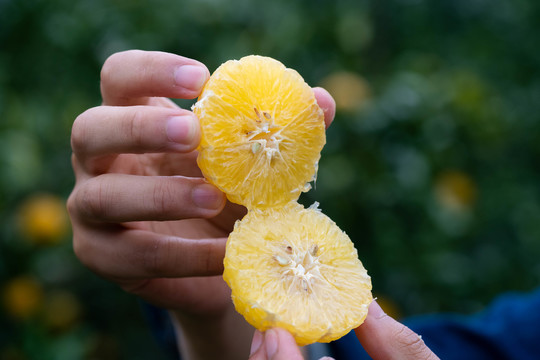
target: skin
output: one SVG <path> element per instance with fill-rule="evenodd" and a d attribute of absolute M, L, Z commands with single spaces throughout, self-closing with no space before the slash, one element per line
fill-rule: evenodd
<path fill-rule="evenodd" d="M 384 313 L 377 303 L 373 301 L 369 308 L 368 314 L 363 324 L 354 330 L 358 339 L 368 354 L 375 360 L 435 360 L 439 359 L 425 344 L 419 335 Z M 304 360 L 303 355 L 291 334 L 282 329 L 274 328 L 263 333 L 256 331 L 253 338 L 249 360 Z M 319 360 L 331 360 L 331 357 L 324 357 Z"/>
<path fill-rule="evenodd" d="M 83 264 L 102 277 L 119 285 L 122 289 L 169 311 L 176 329 L 179 346 L 184 359 L 248 359 L 252 336 L 263 345 L 259 350 L 271 346 L 276 351 L 272 359 L 300 359 L 302 355 L 289 333 L 279 329 L 268 330 L 265 335 L 254 331 L 235 310 L 230 298 L 230 291 L 222 278 L 225 243 L 235 221 L 245 214 L 245 208 L 227 202 L 223 193 L 205 181 L 196 163 L 196 149 L 200 140 L 199 121 L 192 112 L 178 107 L 170 98 L 192 99 L 198 96 L 210 75 L 208 69 L 200 62 L 173 54 L 133 50 L 115 54 L 107 59 L 101 71 L 102 105 L 88 110 L 79 115 L 73 124 L 71 142 L 73 152 L 72 161 L 76 182 L 67 204 L 72 222 L 74 252 Z M 335 102 L 325 89 L 314 88 L 315 96 L 325 115 L 325 124 L 329 126 L 335 114 Z"/>

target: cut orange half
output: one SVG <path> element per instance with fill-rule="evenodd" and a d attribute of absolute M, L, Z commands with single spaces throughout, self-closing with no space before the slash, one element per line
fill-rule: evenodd
<path fill-rule="evenodd" d="M 228 61 L 219 67 L 209 79 L 193 109 L 200 121 L 202 134 L 199 148 L 198 165 L 207 179 L 225 193 L 230 201 L 252 208 L 265 208 L 283 205 L 298 198 L 301 192 L 309 190 L 309 182 L 314 179 L 321 150 L 325 143 L 325 133 L 324 116 L 316 101 L 313 91 L 296 71 L 287 68 L 276 60 L 266 57 L 252 55 L 241 59 Z"/>
<path fill-rule="evenodd" d="M 232 298 L 237 311 L 242 314 L 249 323 L 261 331 L 274 327 L 286 329 L 294 336 L 299 346 L 317 342 L 328 342 L 339 338 L 361 324 L 367 315 L 368 307 L 372 300 L 371 280 L 359 259 L 355 247 L 347 235 L 329 218 L 317 209 L 305 209 L 295 201 L 281 208 L 250 211 L 235 227 L 228 240 L 224 262 L 224 278 L 232 290 Z"/>

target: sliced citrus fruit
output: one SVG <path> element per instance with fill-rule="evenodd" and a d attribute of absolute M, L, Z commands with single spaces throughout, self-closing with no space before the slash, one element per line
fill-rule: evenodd
<path fill-rule="evenodd" d="M 361 324 L 367 315 L 368 307 L 372 300 L 371 280 L 359 259 L 355 247 L 347 235 L 329 218 L 317 209 L 305 208 L 294 201 L 281 208 L 251 210 L 236 226 L 228 239 L 224 264 L 224 278 L 232 290 L 232 298 L 237 311 L 252 325 L 262 331 L 272 327 L 284 328 L 292 334 L 300 346 L 316 342 L 328 342 L 339 338 Z"/>
<path fill-rule="evenodd" d="M 207 179 L 225 193 L 230 201 L 252 208 L 261 208 L 281 205 L 298 198 L 301 192 L 309 190 L 309 182 L 314 179 L 321 150 L 325 143 L 324 115 L 317 103 L 313 92 L 298 73 L 271 58 L 253 55 L 237 60 L 227 61 L 215 71 L 206 84 L 193 110 L 200 120 L 202 136 L 199 148 L 198 165 Z"/>

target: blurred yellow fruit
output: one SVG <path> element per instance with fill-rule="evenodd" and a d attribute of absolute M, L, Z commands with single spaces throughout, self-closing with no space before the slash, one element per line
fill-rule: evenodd
<path fill-rule="evenodd" d="M 460 211 L 469 208 L 474 204 L 477 194 L 476 186 L 472 179 L 466 174 L 462 172 L 454 170 L 449 170 L 439 175 L 436 180 L 435 189 L 436 198 L 441 205 L 451 210 Z"/>
<path fill-rule="evenodd" d="M 60 198 L 51 194 L 36 194 L 27 199 L 21 206 L 18 213 L 19 227 L 22 234 L 31 241 L 38 244 L 54 244 L 61 240 L 67 232 L 69 228 L 69 220 L 64 201 Z"/>
<path fill-rule="evenodd" d="M 81 307 L 79 302 L 75 295 L 70 292 L 63 290 L 56 290 L 47 295 L 44 302 L 43 314 L 45 323 L 52 329 L 57 330 L 63 330 L 68 328 L 74 324 L 79 317 L 81 312 Z"/>
<path fill-rule="evenodd" d="M 232 290 L 232 298 L 237 311 L 243 315 L 250 324 L 262 331 L 274 327 L 284 328 L 292 334 L 300 346 L 316 342 L 329 342 L 341 337 L 363 322 L 372 299 L 371 280 L 359 259 L 356 249 L 347 235 L 330 219 L 316 208 L 305 209 L 295 201 L 284 207 L 250 211 L 235 227 L 228 240 L 224 262 L 224 278 Z"/>
<path fill-rule="evenodd" d="M 210 78 L 193 110 L 200 120 L 202 135 L 199 149 L 198 164 L 206 178 L 225 193 L 230 201 L 252 208 L 279 206 L 298 198 L 301 192 L 309 190 L 309 182 L 314 179 L 321 150 L 325 143 L 324 114 L 317 104 L 313 91 L 296 71 L 287 68 L 277 60 L 260 56 L 248 56 L 238 60 L 228 61 L 219 67 Z"/>
<path fill-rule="evenodd" d="M 25 319 L 35 314 L 41 306 L 43 299 L 43 290 L 41 284 L 31 276 L 23 275 L 10 280 L 3 289 L 3 301 L 6 312 L 16 318 Z"/>
<path fill-rule="evenodd" d="M 328 91 L 333 97 L 336 103 L 336 109 L 339 111 L 354 111 L 359 109 L 366 102 L 370 95 L 370 90 L 367 81 L 359 75 L 353 72 L 347 72 L 344 71 L 340 72 L 332 73 L 322 80 L 320 85 Z"/>

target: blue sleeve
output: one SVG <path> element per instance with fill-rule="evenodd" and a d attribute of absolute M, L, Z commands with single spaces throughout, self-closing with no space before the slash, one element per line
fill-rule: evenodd
<path fill-rule="evenodd" d="M 480 360 L 506 359 L 527 360 L 540 359 L 540 289 L 530 294 L 506 294 L 495 300 L 486 310 L 470 316 L 449 314 L 420 316 L 403 321 L 408 326 L 417 333 L 421 335 L 426 344 L 443 360 L 465 360 L 469 359 Z M 148 321 L 157 339 L 171 355 L 171 359 L 178 359 L 178 354 L 175 343 L 174 333 L 168 315 L 165 311 L 144 304 L 143 306 Z M 357 340 L 355 334 L 351 332 L 341 339 L 329 344 L 332 354 L 337 360 L 360 359 L 370 359 Z"/>
<path fill-rule="evenodd" d="M 149 304 L 145 302 L 141 301 L 142 312 L 156 341 L 164 352 L 167 359 L 174 360 L 180 360 L 180 356 L 176 342 L 176 338 L 174 328 L 169 315 L 167 311 Z"/>
<path fill-rule="evenodd" d="M 421 316 L 402 321 L 413 330 L 421 335 L 426 344 L 443 360 L 463 360 L 472 359 L 479 360 L 508 359 L 525 360 L 540 359 L 540 289 L 530 294 L 508 294 L 500 297 L 482 312 L 470 316 L 449 314 Z M 370 359 L 357 341 L 352 332 L 343 338 L 331 344 L 332 350 L 336 358 L 341 360 L 350 359 Z"/>

